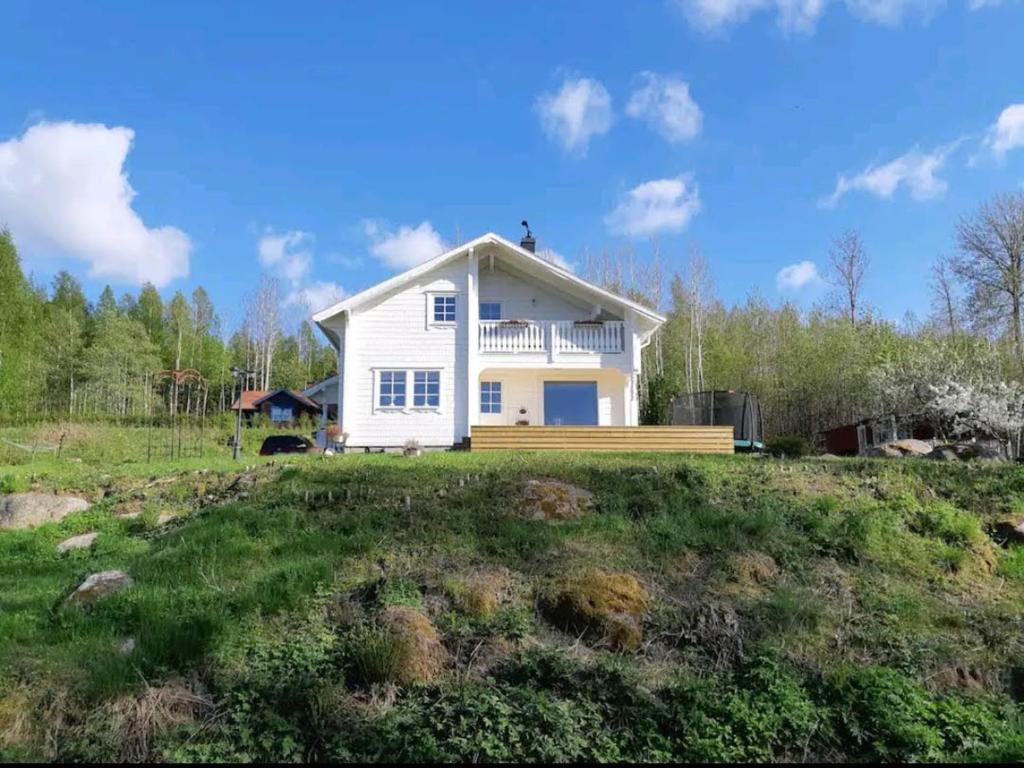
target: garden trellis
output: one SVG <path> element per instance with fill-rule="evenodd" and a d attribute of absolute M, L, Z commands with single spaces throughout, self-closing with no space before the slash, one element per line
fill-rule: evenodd
<path fill-rule="evenodd" d="M 208 381 L 196 369 L 160 370 L 153 375 L 154 407 L 147 440 L 147 460 L 163 458 L 203 457 L 208 391 Z"/>

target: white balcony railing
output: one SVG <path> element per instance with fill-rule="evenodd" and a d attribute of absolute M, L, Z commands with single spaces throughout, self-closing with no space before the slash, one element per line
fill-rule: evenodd
<path fill-rule="evenodd" d="M 591 322 L 559 321 L 544 323 L 532 321 L 479 321 L 479 348 L 482 353 L 603 353 L 621 353 L 625 347 L 625 327 L 622 321 Z"/>

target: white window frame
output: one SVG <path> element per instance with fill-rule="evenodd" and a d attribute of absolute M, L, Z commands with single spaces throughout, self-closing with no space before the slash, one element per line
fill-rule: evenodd
<path fill-rule="evenodd" d="M 373 397 L 374 411 L 391 412 L 400 412 L 404 411 L 408 408 L 410 395 L 409 388 L 409 378 L 407 369 L 391 368 L 373 369 Z M 401 374 L 405 383 L 404 392 L 405 404 L 401 405 L 381 405 L 381 392 L 383 377 L 384 373 L 397 374 Z"/>
<path fill-rule="evenodd" d="M 410 371 L 412 383 L 412 392 L 407 396 L 408 408 L 415 411 L 430 411 L 435 412 L 440 410 L 442 399 L 442 371 L 438 368 L 418 368 Z M 437 397 L 437 405 L 431 405 L 427 404 L 426 399 L 429 395 L 426 391 L 424 394 L 425 402 L 421 405 L 416 405 L 415 380 L 417 374 L 437 374 L 437 382 L 438 386 Z M 424 383 L 429 386 L 429 381 Z"/>
<path fill-rule="evenodd" d="M 427 315 L 427 324 L 431 327 L 453 327 L 457 324 L 459 312 L 459 306 L 458 293 L 453 291 L 437 291 L 427 293 L 426 311 Z M 435 301 L 439 298 L 451 298 L 454 303 L 454 320 L 435 320 Z"/>
<path fill-rule="evenodd" d="M 499 380 L 480 381 L 480 411 L 481 415 L 499 415 L 503 413 L 504 401 L 504 389 L 503 382 Z M 499 399 L 497 405 L 499 410 L 484 410 L 485 403 L 484 400 L 484 385 L 498 385 L 498 395 Z M 488 395 L 488 403 L 493 409 L 493 392 Z"/>
<path fill-rule="evenodd" d="M 500 320 L 504 319 L 504 310 L 502 301 L 486 300 L 479 300 L 478 315 L 480 320 Z M 480 309 L 485 304 L 498 306 L 498 318 L 484 318 Z"/>

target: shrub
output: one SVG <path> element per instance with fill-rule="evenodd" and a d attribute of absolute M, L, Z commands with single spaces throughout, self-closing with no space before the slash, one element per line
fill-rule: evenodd
<path fill-rule="evenodd" d="M 773 456 L 784 458 L 796 459 L 805 457 L 811 453 L 812 448 L 808 440 L 801 436 L 779 436 L 766 441 L 766 451 Z"/>

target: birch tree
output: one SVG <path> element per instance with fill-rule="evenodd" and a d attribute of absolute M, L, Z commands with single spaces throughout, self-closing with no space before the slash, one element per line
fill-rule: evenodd
<path fill-rule="evenodd" d="M 829 256 L 832 273 L 831 281 L 838 291 L 843 310 L 851 325 L 856 325 L 859 310 L 861 310 L 861 290 L 863 281 L 869 262 L 859 233 L 853 230 L 848 230 L 832 242 L 829 251 Z"/>

